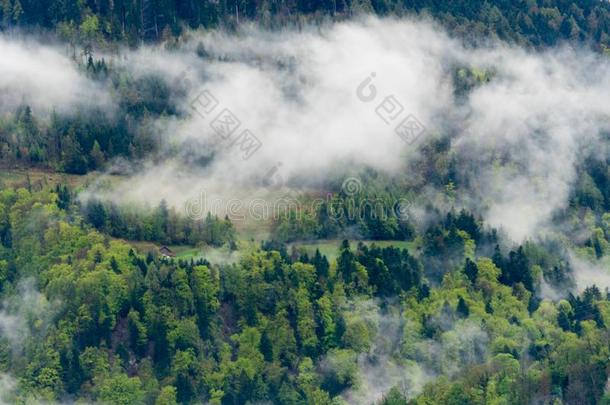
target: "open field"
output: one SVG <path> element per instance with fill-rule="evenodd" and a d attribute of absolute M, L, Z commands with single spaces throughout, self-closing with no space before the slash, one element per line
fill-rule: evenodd
<path fill-rule="evenodd" d="M 85 175 L 77 175 L 54 172 L 48 169 L 36 168 L 0 168 L 0 184 L 13 187 L 28 187 L 28 182 L 33 189 L 38 190 L 47 186 L 54 186 L 58 184 L 66 184 L 73 188 L 78 189 L 83 188 L 94 181 L 99 178 L 100 172 L 91 172 Z M 120 176 L 109 176 L 118 179 Z"/>
<path fill-rule="evenodd" d="M 226 246 L 221 247 L 180 245 L 173 245 L 167 246 L 176 254 L 176 258 L 185 260 L 205 258 L 211 262 L 234 262 L 242 255 L 259 247 L 259 241 L 246 240 L 242 239 L 237 242 L 238 246 L 238 251 L 232 251 Z M 336 259 L 342 239 L 331 239 L 329 240 L 323 240 L 300 242 L 294 242 L 287 245 L 288 252 L 292 251 L 293 247 L 299 249 L 304 249 L 308 254 L 313 255 L 317 249 L 331 261 Z M 350 244 L 353 249 L 361 242 L 369 246 L 374 245 L 381 247 L 387 247 L 391 246 L 408 250 L 413 254 L 416 249 L 415 242 L 398 240 L 362 240 L 349 240 Z M 130 244 L 141 254 L 145 254 L 151 251 L 157 252 L 161 245 L 155 244 L 150 242 L 134 241 L 126 241 Z"/>
<path fill-rule="evenodd" d="M 324 240 L 301 242 L 295 242 L 288 245 L 289 251 L 294 247 L 305 249 L 310 254 L 314 254 L 316 249 L 320 250 L 321 254 L 325 255 L 330 261 L 337 257 L 339 248 L 342 240 L 338 239 L 331 239 L 329 240 Z M 380 240 L 382 241 L 365 240 L 361 241 L 357 240 L 349 240 L 350 244 L 352 248 L 355 248 L 360 241 L 367 245 L 371 245 L 374 244 L 381 247 L 395 246 L 393 247 L 408 249 L 412 254 L 415 249 L 414 243 L 409 241 L 393 240 Z"/>
<path fill-rule="evenodd" d="M 238 247 L 238 251 L 231 251 L 228 246 L 217 247 L 209 246 L 173 245 L 167 247 L 175 253 L 177 259 L 186 260 L 195 260 L 203 258 L 213 263 L 220 263 L 235 262 L 244 254 L 255 249 L 259 246 L 256 242 L 242 240 L 237 242 Z M 136 251 L 141 254 L 146 254 L 149 252 L 158 252 L 161 245 L 150 242 L 136 241 L 125 241 L 133 246 Z"/>

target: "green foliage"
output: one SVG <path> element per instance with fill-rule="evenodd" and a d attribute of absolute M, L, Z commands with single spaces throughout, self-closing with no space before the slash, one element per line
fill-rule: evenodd
<path fill-rule="evenodd" d="M 81 207 L 84 217 L 93 227 L 114 237 L 135 240 L 153 241 L 163 244 L 186 244 L 195 245 L 202 243 L 214 246 L 221 246 L 235 241 L 235 230 L 232 223 L 227 217 L 221 219 L 208 213 L 204 219 L 192 219 L 185 215 L 182 215 L 173 208 L 168 208 L 165 201 L 161 201 L 155 210 L 148 210 L 138 207 L 120 206 L 113 203 L 107 203 L 94 199 L 90 199 Z"/>
<path fill-rule="evenodd" d="M 400 194 L 396 191 L 379 190 L 377 186 L 369 189 L 365 188 L 355 195 L 347 195 L 342 191 L 329 197 L 324 201 L 312 201 L 305 197 L 295 203 L 299 208 L 291 207 L 276 218 L 273 225 L 272 238 L 277 241 L 286 242 L 319 238 L 337 238 L 355 230 L 365 239 L 382 240 L 398 240 L 411 238 L 413 232 L 412 225 L 408 220 L 399 214 L 397 203 L 400 199 Z M 312 209 L 303 209 L 310 206 Z"/>
<path fill-rule="evenodd" d="M 159 395 L 155 401 L 155 405 L 178 405 L 177 398 L 177 391 L 175 387 L 171 386 L 166 386 L 162 388 L 162 389 Z"/>
<path fill-rule="evenodd" d="M 0 286 L 6 319 L 19 319 L 12 334 L 4 331 L 0 343 L 0 365 L 18 381 L 8 403 L 30 400 L 54 402 L 66 398 L 88 402 L 164 404 L 189 403 L 238 404 L 260 401 L 279 403 L 336 404 L 346 392 L 357 397 L 376 386 L 370 375 L 383 372 L 409 377 L 386 386 L 381 404 L 492 403 L 514 404 L 529 403 L 539 398 L 566 403 L 601 403 L 608 375 L 610 352 L 607 343 L 610 307 L 607 295 L 594 286 L 556 302 L 535 299 L 542 276 L 569 272 L 554 245 L 529 242 L 505 253 L 492 247 L 498 242 L 469 212 L 451 213 L 416 236 L 424 248 L 418 253 L 405 249 L 360 244 L 354 248 L 346 241 L 339 246 L 337 260 L 330 262 L 319 253 L 287 255 L 285 248 L 244 251 L 240 262 L 229 264 L 175 262 L 139 256 L 129 245 L 105 233 L 107 220 L 93 204 L 89 221 L 80 221 L 69 189 L 60 186 L 39 191 L 0 189 Z M 152 213 L 148 223 L 167 233 L 172 211 L 161 205 Z M 605 257 L 606 217 L 600 214 L 594 233 Z M 431 267 L 432 258 L 457 264 L 442 271 Z M 411 385 L 428 374 L 440 376 L 413 390 Z M 469 255 L 464 248 L 469 240 L 476 244 Z"/>
<path fill-rule="evenodd" d="M 151 128 L 151 121 L 158 116 L 176 114 L 177 110 L 172 101 L 172 87 L 161 77 L 149 75 L 135 79 L 123 69 L 108 66 L 104 59 L 94 59 L 90 45 L 83 50 L 87 63 L 76 66 L 87 74 L 91 79 L 113 88 L 119 104 L 113 114 L 107 114 L 103 109 L 91 107 L 78 107 L 70 113 L 58 113 L 54 111 L 49 118 L 45 116 L 38 118 L 28 105 L 19 106 L 14 112 L 0 116 L 0 157 L 3 162 L 30 166 L 35 165 L 75 174 L 83 174 L 93 170 L 105 169 L 107 160 L 119 158 L 119 163 L 125 163 L 125 159 L 137 159 L 151 154 L 157 149 L 158 143 Z M 83 38 L 101 38 L 99 16 L 89 15 L 82 24 Z"/>
<path fill-rule="evenodd" d="M 588 41 L 607 47 L 610 40 L 607 31 L 610 10 L 606 2 L 600 1 L 575 2 L 567 1 L 549 1 L 507 2 L 489 1 L 473 2 L 466 0 L 439 3 L 425 0 L 404 3 L 391 0 L 365 0 L 342 2 L 297 1 L 287 4 L 271 1 L 260 3 L 248 1 L 230 1 L 225 3 L 156 1 L 132 2 L 62 2 L 57 0 L 44 3 L 28 0 L 4 0 L 0 5 L 0 30 L 16 26 L 23 28 L 38 27 L 57 30 L 63 38 L 88 44 L 100 43 L 104 40 L 121 40 L 134 45 L 141 41 L 165 40 L 169 42 L 186 27 L 234 26 L 238 21 L 254 20 L 267 27 L 296 23 L 305 19 L 319 21 L 323 15 L 339 19 L 355 14 L 372 13 L 384 15 L 426 14 L 435 17 L 453 32 L 470 40 L 478 39 L 482 36 L 497 37 L 513 42 L 537 46 L 554 44 L 563 40 Z M 475 78 L 480 78 L 483 74 L 475 70 L 470 73 Z"/>
<path fill-rule="evenodd" d="M 141 403 L 144 397 L 144 393 L 142 389 L 140 380 L 136 377 L 129 378 L 127 375 L 121 373 L 116 375 L 110 376 L 101 383 L 98 389 L 98 393 L 97 397 L 100 402 L 109 403 L 120 405 L 127 405 Z"/>

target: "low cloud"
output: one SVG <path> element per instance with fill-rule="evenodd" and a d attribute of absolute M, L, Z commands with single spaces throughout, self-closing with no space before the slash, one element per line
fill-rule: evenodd
<path fill-rule="evenodd" d="M 351 309 L 347 312 L 347 319 L 353 318 L 368 325 L 369 329 L 375 331 L 371 339 L 369 349 L 356 355 L 354 360 L 358 371 L 356 385 L 342 393 L 342 397 L 350 404 L 366 405 L 378 402 L 395 386 L 407 399 L 412 398 L 421 393 L 427 383 L 434 381 L 439 376 L 454 377 L 468 365 L 484 364 L 488 359 L 489 334 L 481 327 L 480 320 L 470 319 L 461 319 L 445 314 L 439 314 L 430 321 L 439 324 L 440 332 L 433 338 L 424 338 L 406 313 L 402 313 L 396 305 L 384 305 L 372 300 L 350 302 Z M 336 353 L 331 352 L 323 362 L 323 370 L 327 372 L 335 367 L 345 369 L 344 360 L 335 360 Z"/>
<path fill-rule="evenodd" d="M 161 45 L 121 51 L 120 55 L 103 55 L 108 63 L 136 78 L 157 78 L 169 85 L 178 115 L 156 117 L 151 127 L 163 144 L 160 153 L 126 181 L 104 191 L 93 186 L 89 191 L 117 201 L 133 201 L 157 204 L 162 198 L 182 210 L 186 201 L 204 192 L 225 198 L 242 198 L 236 190 L 260 191 L 273 168 L 288 187 L 326 188 L 330 179 L 366 166 L 394 176 L 410 176 L 408 165 L 418 158 L 418 146 L 443 135 L 451 138 L 450 158 L 456 161 L 454 177 L 461 183 L 454 204 L 478 211 L 490 225 L 503 229 L 516 243 L 550 229 L 553 213 L 565 207 L 576 176 L 575 166 L 588 154 L 606 157 L 609 148 L 600 141 L 600 134 L 610 131 L 610 119 L 606 106 L 610 104 L 610 60 L 589 50 L 563 47 L 534 52 L 496 42 L 484 47 L 469 47 L 454 39 L 431 20 L 369 18 L 295 30 L 267 31 L 244 25 L 233 35 L 220 31 L 190 32 L 176 49 Z M 0 63 L 0 112 L 24 103 L 49 111 L 96 103 L 111 111 L 112 90 L 88 78 L 62 48 L 0 37 L 0 51 L 5 56 Z M 406 140 L 402 123 L 423 125 L 421 136 Z M 215 118 L 228 116 L 240 126 L 222 132 Z M 466 90 L 457 91 L 463 72 L 472 76 Z"/>
<path fill-rule="evenodd" d="M 33 279 L 27 279 L 22 281 L 18 284 L 16 293 L 5 300 L 0 309 L 0 337 L 6 338 L 10 343 L 13 350 L 18 351 L 22 350 L 27 339 L 33 336 L 42 336 L 50 324 L 52 316 L 55 314 L 58 308 L 58 303 L 48 301 L 45 296 L 36 290 Z"/>
<path fill-rule="evenodd" d="M 588 287 L 595 285 L 601 289 L 610 289 L 610 269 L 607 258 L 603 261 L 593 261 L 578 257 L 574 254 L 571 254 L 571 264 L 573 268 L 573 274 L 577 292 L 581 292 Z"/>
<path fill-rule="evenodd" d="M 68 50 L 57 46 L 42 45 L 32 40 L 12 38 L 0 35 L 0 96 L 0 113 L 9 112 L 22 105 L 30 105 L 37 113 L 48 114 L 53 110 L 64 113 L 69 113 L 73 109 L 79 107 L 102 107 L 106 110 L 111 110 L 111 98 L 106 89 L 87 78 L 84 73 L 68 55 Z"/>
<path fill-rule="evenodd" d="M 606 107 L 610 102 L 610 61 L 590 51 L 563 48 L 532 52 L 498 43 L 484 48 L 465 47 L 430 21 L 367 19 L 296 31 L 268 32 L 249 27 L 234 35 L 219 32 L 193 33 L 180 49 L 146 48 L 131 55 L 126 62 L 136 74 L 158 73 L 183 95 L 178 101 L 183 115 L 160 119 L 155 125 L 169 145 L 165 156 L 111 193 L 109 198 L 157 202 L 163 197 L 177 206 L 199 192 L 222 193 L 244 187 L 260 188 L 266 174 L 275 166 L 286 183 L 296 185 L 317 185 L 348 168 L 369 167 L 401 177 L 420 144 L 445 133 L 452 137 L 452 156 L 458 161 L 456 177 L 465 185 L 456 203 L 480 211 L 491 225 L 502 228 L 516 242 L 547 229 L 556 210 L 565 207 L 575 176 L 575 165 L 586 154 L 596 150 L 603 155 L 599 134 L 610 129 L 610 120 Z M 410 114 L 426 127 L 424 137 L 409 145 L 393 130 Z M 462 67 L 487 75 L 464 96 L 455 96 L 455 70 Z M 212 120 L 226 108 L 241 123 L 234 135 L 224 138 L 213 127 Z M 261 144 L 247 160 L 239 143 L 231 143 L 246 128 Z M 205 89 L 204 105 L 213 97 L 216 108 L 208 116 L 198 98 Z"/>

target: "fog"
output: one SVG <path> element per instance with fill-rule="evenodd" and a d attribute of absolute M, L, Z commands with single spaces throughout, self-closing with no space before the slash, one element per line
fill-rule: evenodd
<path fill-rule="evenodd" d="M 482 326 L 480 320 L 470 319 L 458 319 L 450 314 L 441 313 L 433 317 L 434 321 L 442 325 L 442 330 L 436 338 L 423 338 L 418 330 L 420 327 L 410 318 L 413 314 L 401 312 L 396 305 L 388 305 L 383 311 L 379 302 L 368 300 L 349 303 L 348 320 L 348 331 L 351 317 L 355 323 L 365 323 L 369 330 L 370 342 L 369 346 L 352 357 L 345 355 L 345 351 L 331 351 L 322 362 L 323 373 L 334 373 L 342 376 L 350 369 L 349 362 L 356 363 L 352 366 L 357 369 L 357 380 L 353 387 L 343 392 L 342 397 L 350 404 L 364 405 L 377 403 L 395 386 L 406 398 L 411 399 L 421 393 L 427 383 L 439 376 L 454 377 L 467 366 L 487 362 L 489 355 L 488 350 L 489 336 Z"/>
<path fill-rule="evenodd" d="M 601 261 L 596 262 L 579 257 L 572 252 L 570 259 L 572 265 L 574 269 L 574 276 L 577 292 L 582 292 L 588 287 L 595 285 L 601 290 L 608 289 L 610 290 L 610 267 L 607 262 L 605 264 Z"/>
<path fill-rule="evenodd" d="M 576 181 L 576 166 L 588 153 L 606 158 L 610 149 L 599 140 L 610 128 L 610 60 L 588 50 L 564 47 L 534 52 L 499 43 L 473 49 L 448 35 L 432 21 L 368 18 L 321 27 L 271 32 L 244 25 L 237 33 L 191 32 L 176 50 L 163 44 L 104 56 L 108 61 L 138 77 L 154 74 L 169 84 L 180 114 L 157 118 L 152 125 L 162 141 L 161 150 L 154 160 L 143 162 L 135 173 L 117 182 L 103 175 L 81 195 L 154 205 L 163 199 L 181 211 L 193 198 L 247 199 L 269 196 L 269 175 L 285 190 L 319 190 L 327 187 L 328 181 L 368 167 L 392 176 L 409 177 L 408 164 L 422 158 L 420 148 L 437 137 L 451 136 L 451 155 L 458 161 L 457 176 L 464 186 L 458 190 L 455 205 L 470 208 L 517 243 L 550 232 L 553 213 L 567 206 L 571 188 Z M 396 361 L 396 343 L 404 344 L 404 319 L 396 314 L 380 315 L 377 308 L 367 310 L 378 330 L 369 353 L 360 354 L 356 361 L 363 387 L 343 393 L 349 403 L 370 403 L 398 384 L 409 396 L 417 393 L 425 383 L 438 374 L 455 375 L 463 365 L 485 361 L 488 337 L 479 324 L 459 320 L 444 330 L 439 341 L 417 339 L 413 344 L 417 353 L 408 361 Z M 110 87 L 90 79 L 62 47 L 44 46 L 28 40 L 0 38 L 0 113 L 8 113 L 25 103 L 44 116 L 54 110 L 65 112 L 92 105 L 112 113 L 116 99 Z M 5 302 L 0 315 L 0 332 L 15 346 L 31 333 L 27 318 L 39 319 L 53 307 L 29 286 L 24 285 L 19 303 Z M 609 277 L 600 267 L 572 256 L 578 290 L 594 283 L 602 287 L 610 286 Z M 464 94 L 457 94 L 455 79 L 458 68 L 471 68 L 487 77 Z M 404 121 L 421 125 L 415 137 L 403 138 L 395 129 Z M 220 113 L 240 124 L 229 131 L 220 130 L 215 120 Z M 212 251 L 209 257 L 231 262 L 237 258 Z M 544 283 L 542 296 L 560 296 Z M 9 380 L 0 377 L 0 392 L 8 390 Z M 430 364 L 442 364 L 443 370 L 433 370 Z"/>
<path fill-rule="evenodd" d="M 114 189 L 90 191 L 116 200 L 157 203 L 162 199 L 181 209 L 186 201 L 204 192 L 229 198 L 243 198 L 236 189 L 247 190 L 247 196 L 257 192 L 271 171 L 289 186 L 319 186 L 326 179 L 357 168 L 370 167 L 397 176 L 409 176 L 406 166 L 421 145 L 440 135 L 452 136 L 452 154 L 458 159 L 458 176 L 469 187 L 459 190 L 457 204 L 479 211 L 490 225 L 503 228 L 516 243 L 547 229 L 553 212 L 565 206 L 575 177 L 575 165 L 586 151 L 608 156 L 608 147 L 598 142 L 599 134 L 609 130 L 610 64 L 606 58 L 584 49 L 558 48 L 536 53 L 499 43 L 483 48 L 466 47 L 430 21 L 370 18 L 298 31 L 267 32 L 245 25 L 238 33 L 192 32 L 176 50 L 161 45 L 103 56 L 113 65 L 127 70 L 135 77 L 155 74 L 170 85 L 181 115 L 156 119 L 154 126 L 167 152 Z M 8 112 L 25 103 L 40 112 L 71 111 L 78 107 L 94 105 L 112 111 L 115 100 L 111 90 L 88 78 L 62 47 L 43 46 L 25 39 L 11 40 L 0 36 L 0 89 L 0 111 Z M 470 67 L 490 76 L 463 96 L 456 96 L 454 78 L 457 67 Z M 425 129 L 414 142 L 406 142 L 394 130 L 406 117 L 414 117 Z M 230 136 L 212 128 L 216 116 L 228 110 L 240 124 Z M 212 100 L 215 108 L 208 114 L 204 103 Z M 207 166 L 196 163 L 202 158 L 213 158 Z"/>
<path fill-rule="evenodd" d="M 0 114 L 15 110 L 17 106 L 27 104 L 36 112 L 46 116 L 53 110 L 60 112 L 67 113 L 78 107 L 101 107 L 112 112 L 111 98 L 106 89 L 90 80 L 83 74 L 70 56 L 67 48 L 56 46 L 42 45 L 33 40 L 9 38 L 0 35 L 0 101 Z"/>
<path fill-rule="evenodd" d="M 258 191 L 270 170 L 291 186 L 319 186 L 322 181 L 355 168 L 370 167 L 391 175 L 410 176 L 406 168 L 422 145 L 443 134 L 452 136 L 452 153 L 458 160 L 458 176 L 469 187 L 458 190 L 457 204 L 479 211 L 490 225 L 502 228 L 516 243 L 547 230 L 553 212 L 566 206 L 575 175 L 575 165 L 586 152 L 606 156 L 609 150 L 598 142 L 600 133 L 609 130 L 610 64 L 607 59 L 583 49 L 558 48 L 536 53 L 499 43 L 483 48 L 466 47 L 429 21 L 365 19 L 357 22 L 342 23 L 314 29 L 273 33 L 246 27 L 236 34 L 194 32 L 177 51 L 160 47 L 142 49 L 116 61 L 139 75 L 157 73 L 183 95 L 178 101 L 183 116 L 159 119 L 155 126 L 173 153 L 149 166 L 106 194 L 117 201 L 145 201 L 153 205 L 163 198 L 180 209 L 186 200 L 204 192 L 242 199 L 238 188 L 250 195 Z M 473 68 L 490 76 L 463 96 L 454 94 L 454 76 L 458 67 Z M 414 142 L 406 142 L 393 129 L 410 115 L 426 128 Z M 212 128 L 215 117 L 228 109 L 241 125 L 229 136 Z M 244 144 L 241 131 L 248 129 L 251 143 Z M 194 162 L 201 158 L 214 158 L 204 167 Z M 216 106 L 209 114 L 205 109 Z"/>

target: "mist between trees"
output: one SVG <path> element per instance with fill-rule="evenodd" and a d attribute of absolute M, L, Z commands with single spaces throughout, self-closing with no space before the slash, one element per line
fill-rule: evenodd
<path fill-rule="evenodd" d="M 307 215 L 316 214 L 321 212 L 331 220 L 342 220 L 355 221 L 367 218 L 382 220 L 387 220 L 391 218 L 400 218 L 406 221 L 411 203 L 407 198 L 400 199 L 393 203 L 388 204 L 387 200 L 380 197 L 340 197 L 332 193 L 327 193 L 324 198 L 300 197 L 296 194 L 289 196 L 268 199 L 256 198 L 246 200 L 242 199 L 232 199 L 208 198 L 205 192 L 201 192 L 199 198 L 188 200 L 185 204 L 185 215 L 193 220 L 202 219 L 209 213 L 229 219 L 234 222 L 243 221 L 263 221 L 276 220 L 288 216 L 301 220 Z"/>

